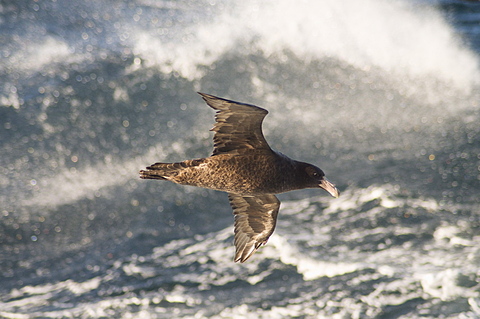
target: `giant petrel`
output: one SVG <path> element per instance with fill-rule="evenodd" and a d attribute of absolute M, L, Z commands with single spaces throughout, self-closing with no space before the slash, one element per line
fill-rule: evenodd
<path fill-rule="evenodd" d="M 305 188 L 322 188 L 335 197 L 339 197 L 339 192 L 335 186 L 326 179 L 323 171 L 314 165 L 294 160 L 270 148 L 262 133 L 262 121 L 269 111 L 253 105 L 232 101 L 207 94 L 199 93 L 208 105 L 216 110 L 216 123 L 211 130 L 215 132 L 213 153 L 210 157 L 174 163 L 156 163 L 140 171 L 140 178 L 145 179 L 153 179 L 168 180 L 178 184 L 195 186 L 227 192 L 231 207 L 235 216 L 234 241 L 236 251 L 234 261 L 243 263 L 253 255 L 260 246 L 265 245 L 275 228 L 280 202 L 274 194 Z"/>

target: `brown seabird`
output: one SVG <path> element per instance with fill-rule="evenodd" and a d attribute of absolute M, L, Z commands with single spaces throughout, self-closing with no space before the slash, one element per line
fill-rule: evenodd
<path fill-rule="evenodd" d="M 236 251 L 234 261 L 243 263 L 253 255 L 260 246 L 265 245 L 275 228 L 280 202 L 274 194 L 305 188 L 322 188 L 335 197 L 339 197 L 339 192 L 335 186 L 326 179 L 323 171 L 314 165 L 294 160 L 270 148 L 262 133 L 262 122 L 268 111 L 262 108 L 217 97 L 207 94 L 199 93 L 208 105 L 216 110 L 216 123 L 211 130 L 215 132 L 213 153 L 210 157 L 174 163 L 156 163 L 140 171 L 140 178 L 145 179 L 153 179 L 168 180 L 178 184 L 195 186 L 227 192 L 229 200 L 235 216 L 235 234 L 234 243 Z"/>

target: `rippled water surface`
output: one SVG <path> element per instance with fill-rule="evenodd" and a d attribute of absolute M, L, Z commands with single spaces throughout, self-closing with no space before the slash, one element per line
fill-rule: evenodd
<path fill-rule="evenodd" d="M 0 3 L 0 150 L 0 318 L 480 318 L 480 206 L 479 43 L 480 5 L 473 2 L 451 1 L 318 1 L 223 1 L 39 1 L 19 0 Z M 343 193 L 337 200 L 318 190 L 303 190 L 280 195 L 282 205 L 276 230 L 270 241 L 245 264 L 233 263 L 233 217 L 225 193 L 138 178 L 138 170 L 157 161 L 177 161 L 211 154 L 214 113 L 195 92 L 200 91 L 261 106 L 269 110 L 263 130 L 271 147 L 296 159 L 319 165 Z"/>

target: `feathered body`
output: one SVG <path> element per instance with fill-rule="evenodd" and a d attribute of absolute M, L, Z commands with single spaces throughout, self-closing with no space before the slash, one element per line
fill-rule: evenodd
<path fill-rule="evenodd" d="M 279 201 L 274 194 L 305 188 L 323 188 L 336 198 L 339 194 L 335 186 L 325 179 L 323 171 L 317 167 L 310 164 L 293 160 L 282 154 L 272 150 L 266 141 L 261 130 L 262 121 L 268 112 L 256 106 L 223 99 L 211 95 L 200 93 L 209 106 L 217 110 L 216 123 L 212 129 L 215 133 L 213 155 L 207 158 L 189 160 L 175 163 L 156 163 L 139 172 L 141 178 L 167 180 L 180 184 L 200 187 L 227 192 L 235 217 L 235 261 L 245 262 L 260 246 L 265 244 L 274 230 L 280 205 Z"/>

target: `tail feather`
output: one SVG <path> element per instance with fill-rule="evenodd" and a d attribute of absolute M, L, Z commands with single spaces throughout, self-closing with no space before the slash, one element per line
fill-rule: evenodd
<path fill-rule="evenodd" d="M 196 166 L 203 163 L 204 159 L 198 159 L 194 160 L 189 160 L 181 162 L 173 163 L 156 163 L 149 166 L 144 170 L 140 170 L 140 178 L 145 179 L 152 179 L 167 180 L 175 176 L 184 169 L 189 167 Z"/>
<path fill-rule="evenodd" d="M 177 175 L 178 171 L 181 167 L 180 163 L 156 163 L 152 165 L 147 167 L 146 170 L 141 170 L 140 173 L 140 178 L 145 179 L 155 179 L 166 180 L 168 176 Z"/>
<path fill-rule="evenodd" d="M 140 170 L 140 178 L 143 179 L 153 179 L 166 180 L 161 171 L 155 170 L 149 170 L 149 168 L 146 169 L 148 170 Z"/>

